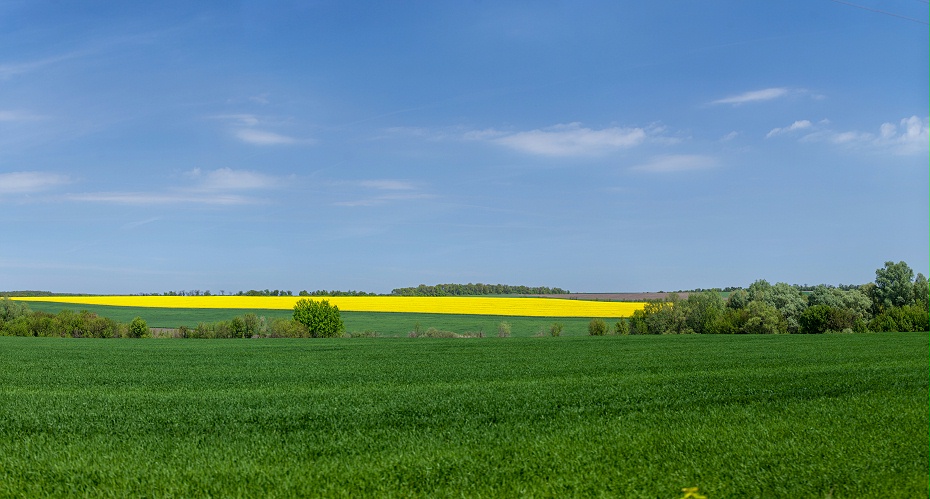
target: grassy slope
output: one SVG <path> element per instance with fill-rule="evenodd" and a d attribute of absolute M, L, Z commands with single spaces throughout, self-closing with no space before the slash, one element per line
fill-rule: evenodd
<path fill-rule="evenodd" d="M 554 321 L 564 324 L 563 335 L 586 335 L 589 318 L 553 318 L 434 314 L 388 313 L 373 312 L 341 312 L 348 332 L 376 331 L 383 336 L 405 335 L 419 326 L 424 330 L 431 327 L 461 333 L 483 331 L 486 336 L 496 336 L 501 321 L 510 322 L 513 336 L 531 336 L 542 330 L 546 332 Z M 29 302 L 28 306 L 33 310 L 55 313 L 64 309 L 76 311 L 86 310 L 127 323 L 137 316 L 144 318 L 150 327 L 161 327 L 174 328 L 182 325 L 194 328 L 198 322 L 213 322 L 230 319 L 237 315 L 252 313 L 271 319 L 276 317 L 289 318 L 293 315 L 289 310 L 211 309 L 181 309 L 79 305 L 44 302 Z"/>
<path fill-rule="evenodd" d="M 0 337 L 0 495 L 181 496 L 528 496 L 682 497 L 681 488 L 696 486 L 709 497 L 928 497 L 928 341 L 926 332 L 876 335 L 511 338 L 440 340 L 399 338 L 315 340 L 88 340 Z"/>

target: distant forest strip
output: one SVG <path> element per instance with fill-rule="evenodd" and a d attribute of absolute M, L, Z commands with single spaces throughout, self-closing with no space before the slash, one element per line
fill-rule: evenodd
<path fill-rule="evenodd" d="M 457 284 L 451 283 L 447 284 L 427 285 L 421 284 L 416 287 L 397 288 L 392 290 L 391 295 L 402 296 L 465 296 L 498 295 L 528 294 L 537 295 L 567 294 L 571 292 L 557 287 L 552 288 L 544 286 L 537 287 L 519 286 L 500 284 L 487 284 L 479 283 Z"/>

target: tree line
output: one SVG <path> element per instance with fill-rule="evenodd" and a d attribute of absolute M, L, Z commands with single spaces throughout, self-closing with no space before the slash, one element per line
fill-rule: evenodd
<path fill-rule="evenodd" d="M 648 300 L 643 310 L 636 310 L 631 318 L 617 322 L 614 329 L 617 334 L 752 334 L 907 331 L 930 331 L 930 317 L 928 313 L 928 280 L 923 274 L 917 274 L 904 262 L 888 262 L 876 272 L 875 282 L 859 286 L 832 287 L 824 285 L 814 286 L 808 294 L 798 287 L 784 283 L 771 284 L 764 280 L 757 280 L 746 289 L 735 289 L 725 300 L 718 291 L 691 292 L 685 300 L 673 293 L 660 300 Z M 588 330 L 593 334 L 602 331 L 600 324 Z"/>
<path fill-rule="evenodd" d="M 519 285 L 469 283 L 467 284 L 447 284 L 427 285 L 421 284 L 416 287 L 395 288 L 391 291 L 391 295 L 402 296 L 461 296 L 521 294 L 528 295 L 551 294 L 569 294 L 569 291 L 556 287 L 552 288 L 543 286 L 537 287 L 531 287 Z"/>

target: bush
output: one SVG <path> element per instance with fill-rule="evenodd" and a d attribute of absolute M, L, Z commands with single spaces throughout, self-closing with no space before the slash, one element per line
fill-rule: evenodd
<path fill-rule="evenodd" d="M 149 337 L 150 333 L 146 321 L 140 317 L 135 317 L 131 322 L 128 327 L 128 335 L 133 338 L 140 338 Z"/>
<path fill-rule="evenodd" d="M 338 307 L 330 304 L 327 300 L 316 301 L 307 299 L 301 299 L 295 304 L 293 316 L 294 320 L 306 326 L 310 336 L 318 338 L 330 337 L 341 337 L 345 332 L 345 327 L 340 315 Z"/>
<path fill-rule="evenodd" d="M 554 337 L 559 337 L 563 329 L 563 324 L 559 322 L 554 322 L 550 327 L 550 335 Z"/>
<path fill-rule="evenodd" d="M 511 324 L 505 321 L 501 321 L 498 326 L 498 337 L 509 337 L 511 334 Z"/>
<path fill-rule="evenodd" d="M 614 328 L 614 333 L 618 335 L 630 335 L 630 326 L 629 322 L 623 319 L 620 319 L 615 323 Z"/>
<path fill-rule="evenodd" d="M 309 331 L 305 325 L 294 320 L 291 319 L 275 318 L 272 321 L 270 329 L 270 336 L 274 338 L 302 338 L 310 336 Z"/>
<path fill-rule="evenodd" d="M 608 331 L 608 327 L 605 321 L 599 318 L 595 318 L 590 321 L 588 325 L 588 329 L 589 335 L 594 336 L 602 336 L 606 335 Z"/>

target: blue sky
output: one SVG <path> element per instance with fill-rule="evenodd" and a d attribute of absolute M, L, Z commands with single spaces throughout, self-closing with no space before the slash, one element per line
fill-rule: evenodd
<path fill-rule="evenodd" d="M 864 283 L 885 260 L 906 261 L 917 271 L 928 274 L 928 4 L 922 0 L 593 2 L 300 2 L 296 1 L 190 2 L 60 2 L 0 0 L 0 290 L 39 289 L 62 292 L 131 293 L 174 290 L 333 289 L 381 292 L 422 283 L 473 282 L 557 286 L 579 292 L 646 291 L 746 285 L 757 279 L 794 283 Z"/>

